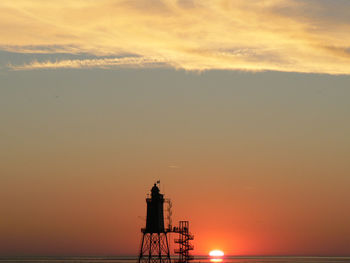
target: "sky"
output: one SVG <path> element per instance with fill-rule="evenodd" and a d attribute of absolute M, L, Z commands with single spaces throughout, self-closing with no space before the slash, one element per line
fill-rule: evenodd
<path fill-rule="evenodd" d="M 194 236 L 195 254 L 206 254 L 213 249 L 221 249 L 229 255 L 327 255 L 350 256 L 350 212 L 348 208 L 350 177 L 350 121 L 350 36 L 350 2 L 346 0 L 238 0 L 234 1 L 224 0 L 69 0 L 1 0 L 0 5 L 0 205 L 2 213 L 0 220 L 0 256 L 57 255 L 136 255 L 139 248 L 146 209 L 145 197 L 155 181 L 160 179 L 162 192 L 173 201 L 173 221 L 188 220 Z"/>

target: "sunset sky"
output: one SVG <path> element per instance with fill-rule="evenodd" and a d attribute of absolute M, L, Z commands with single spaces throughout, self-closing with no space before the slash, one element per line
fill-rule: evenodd
<path fill-rule="evenodd" d="M 350 0 L 44 0 L 0 0 L 0 256 L 51 255 L 137 255 L 146 209 L 145 197 L 156 180 L 160 179 L 162 192 L 173 201 L 174 222 L 185 219 L 190 221 L 191 232 L 195 235 L 195 254 L 206 254 L 213 249 L 221 249 L 228 255 L 350 255 Z"/>

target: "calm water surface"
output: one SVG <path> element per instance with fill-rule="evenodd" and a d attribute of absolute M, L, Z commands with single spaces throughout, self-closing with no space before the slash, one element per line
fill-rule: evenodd
<path fill-rule="evenodd" d="M 203 257 L 201 258 L 197 258 L 191 262 L 194 263 L 350 263 L 350 257 L 226 257 L 220 261 L 221 260 L 211 260 Z M 29 258 L 0 258 L 0 263 L 13 263 L 17 262 L 28 263 L 37 263 L 35 262 L 44 263 L 136 263 L 138 258 L 132 257 L 31 257 Z"/>

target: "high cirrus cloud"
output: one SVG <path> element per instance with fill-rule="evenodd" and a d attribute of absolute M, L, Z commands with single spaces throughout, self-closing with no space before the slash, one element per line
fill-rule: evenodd
<path fill-rule="evenodd" d="M 31 62 L 24 65 L 10 65 L 14 69 L 56 68 L 63 67 L 115 67 L 135 65 L 140 66 L 167 66 L 189 70 L 202 70 L 219 69 L 256 71 L 269 70 L 337 74 L 350 74 L 350 1 L 343 0 L 186 0 L 12 0 L 0 0 L 0 49 L 18 53 L 53 53 L 88 54 L 98 57 L 94 59 L 65 60 L 58 57 L 57 61 Z M 105 59 L 100 57 L 108 56 L 113 58 Z"/>

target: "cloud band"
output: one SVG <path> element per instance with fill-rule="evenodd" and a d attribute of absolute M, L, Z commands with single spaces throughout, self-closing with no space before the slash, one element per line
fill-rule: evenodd
<path fill-rule="evenodd" d="M 267 70 L 337 74 L 350 74 L 350 1 L 339 1 L 336 8 L 330 0 L 309 1 L 293 0 L 173 0 L 56 0 L 49 1 L 39 0 L 2 0 L 0 4 L 0 27 L 1 33 L 0 44 L 4 49 L 19 52 L 43 53 L 48 52 L 84 53 L 96 56 L 105 56 L 120 57 L 131 53 L 135 58 L 130 57 L 109 59 L 102 58 L 98 59 L 63 60 L 40 62 L 35 61 L 21 66 L 11 66 L 12 69 L 65 68 L 131 66 L 168 66 L 190 70 L 203 70 L 218 69 L 258 71 Z"/>

